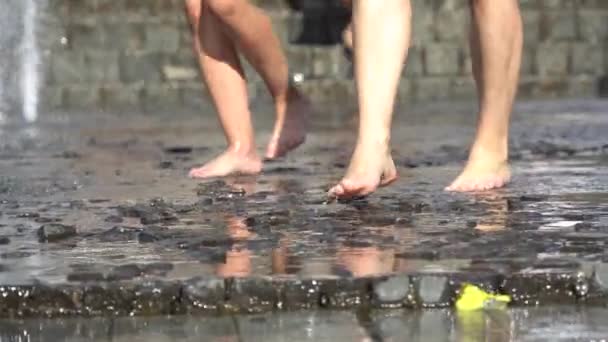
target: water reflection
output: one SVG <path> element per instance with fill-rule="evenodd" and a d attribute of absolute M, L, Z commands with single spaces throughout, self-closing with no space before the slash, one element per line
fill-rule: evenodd
<path fill-rule="evenodd" d="M 436 262 L 425 255 L 438 252 L 421 253 L 410 247 L 429 234 L 419 224 L 432 226 L 432 217 L 423 216 L 419 219 L 408 218 L 398 221 L 383 214 L 387 211 L 376 203 L 359 202 L 352 205 L 340 207 L 339 211 L 330 214 L 340 221 L 332 222 L 327 231 L 307 230 L 306 222 L 302 222 L 302 230 L 290 223 L 267 228 L 278 235 L 271 248 L 265 249 L 250 248 L 249 242 L 268 237 L 266 233 L 258 235 L 246 216 L 224 214 L 225 233 L 234 243 L 225 253 L 224 261 L 216 266 L 216 274 L 225 277 L 243 277 L 260 273 L 260 265 L 265 265 L 262 274 L 292 274 L 306 276 L 334 275 L 360 277 L 375 276 L 399 272 L 412 272 L 434 265 L 446 270 L 455 270 L 470 267 L 468 259 Z M 444 247 L 449 256 L 452 249 L 472 248 L 476 244 L 494 243 L 501 235 L 495 235 L 507 231 L 510 212 L 509 196 L 500 190 L 476 194 L 472 201 L 477 208 L 474 224 L 459 228 L 463 231 L 477 231 L 478 235 L 463 234 L 462 239 Z M 254 177 L 228 179 L 227 184 L 236 192 L 255 199 L 260 193 L 268 194 L 279 206 L 291 196 L 303 192 L 303 183 L 293 179 L 276 179 L 261 183 Z M 310 209 L 297 201 L 289 202 L 289 212 L 295 215 Z M 437 226 L 437 232 L 430 236 L 449 233 L 452 226 Z M 327 239 L 327 243 L 307 243 L 318 235 L 320 240 Z M 291 218 L 285 218 L 286 222 L 292 222 Z M 472 258 L 481 260 L 472 253 Z M 270 200 L 266 196 L 261 200 Z"/>
<path fill-rule="evenodd" d="M 440 341 L 471 342 L 558 341 L 600 341 L 608 337 L 608 310 L 604 308 L 550 307 L 516 308 L 505 311 L 495 310 L 485 310 L 462 313 L 449 310 L 395 311 L 366 312 L 358 314 L 346 311 L 317 311 L 287 312 L 229 317 L 159 317 L 32 320 L 0 320 L 0 341 L 142 341 L 150 342 L 173 341 L 203 341 L 217 342 L 240 341 L 314 341 L 349 342 L 380 341 L 387 342 L 408 341 L 417 342 Z"/>
<path fill-rule="evenodd" d="M 484 215 L 481 215 L 475 227 L 475 229 L 481 232 L 498 232 L 506 229 L 509 207 L 508 200 L 501 190 L 489 191 L 491 192 L 477 194 L 475 197 L 476 201 L 483 204 L 487 207 Z"/>
<path fill-rule="evenodd" d="M 216 274 L 223 277 L 245 277 L 251 275 L 254 271 L 253 258 L 269 258 L 270 274 L 296 274 L 302 276 L 317 276 L 321 274 L 334 274 L 357 277 L 374 276 L 395 272 L 397 265 L 395 248 L 386 247 L 382 248 L 371 243 L 361 244 L 359 240 L 365 240 L 365 235 L 371 232 L 388 236 L 395 236 L 394 227 L 377 227 L 369 226 L 355 227 L 350 239 L 346 239 L 329 249 L 325 255 L 319 255 L 311 257 L 303 257 L 292 247 L 294 241 L 306 239 L 309 232 L 289 229 L 279 232 L 281 236 L 273 248 L 266 252 L 254 251 L 247 247 L 247 241 L 254 240 L 258 237 L 248 225 L 246 216 L 226 215 L 224 219 L 226 235 L 235 242 L 225 253 L 224 261 L 216 265 Z M 269 193 L 279 197 L 291 194 L 303 193 L 303 186 L 299 181 L 279 179 L 268 183 L 270 189 Z M 255 177 L 237 177 L 228 179 L 227 183 L 235 193 L 241 193 L 245 196 L 250 196 L 256 193 L 260 186 Z M 367 208 L 359 211 L 359 215 L 367 215 L 375 210 Z M 290 210 L 299 210 L 298 205 L 294 204 Z"/>
<path fill-rule="evenodd" d="M 217 275 L 223 277 L 245 277 L 250 275 L 252 271 L 252 252 L 245 247 L 237 243 L 226 252 L 225 263 L 217 265 Z M 239 218 L 233 217 L 227 219 L 227 232 L 230 237 L 236 241 L 240 241 L 247 240 L 252 235 L 248 229 L 244 218 Z"/>

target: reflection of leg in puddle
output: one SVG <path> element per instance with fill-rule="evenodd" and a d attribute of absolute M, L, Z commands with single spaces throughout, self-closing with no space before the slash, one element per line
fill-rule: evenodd
<path fill-rule="evenodd" d="M 225 260 L 223 264 L 219 264 L 216 271 L 218 276 L 225 277 L 245 277 L 250 275 L 252 271 L 252 252 L 244 247 L 238 246 L 232 248 L 226 252 Z M 240 241 L 244 241 L 251 237 L 251 233 L 249 231 L 244 219 L 234 217 L 227 220 L 227 233 L 233 240 Z"/>
<path fill-rule="evenodd" d="M 487 0 L 472 1 L 472 15 L 474 19 L 471 32 L 472 65 L 478 92 L 480 106 L 477 135 L 471 149 L 468 162 L 463 172 L 447 189 L 453 191 L 482 191 L 504 186 L 510 179 L 510 172 L 508 164 L 508 133 L 510 116 L 517 89 L 521 62 L 523 35 L 522 21 L 516 0 L 499 1 Z"/>
<path fill-rule="evenodd" d="M 343 247 L 338 252 L 336 258 L 337 267 L 342 267 L 354 277 L 359 277 L 374 276 L 393 273 L 395 266 L 395 252 L 391 249 L 384 250 L 374 247 L 351 248 Z"/>
<path fill-rule="evenodd" d="M 213 99 L 228 142 L 228 148 L 224 153 L 200 167 L 191 170 L 190 176 L 197 178 L 219 177 L 237 173 L 248 174 L 260 173 L 262 166 L 262 162 L 256 151 L 254 135 L 248 103 L 247 85 L 243 69 L 238 58 L 237 49 L 242 49 L 243 54 L 260 74 L 266 83 L 275 101 L 276 120 L 272 138 L 268 146 L 267 157 L 272 158 L 282 156 L 305 141 L 306 119 L 309 105 L 307 100 L 296 90 L 290 86 L 286 58 L 281 50 L 279 41 L 272 30 L 270 20 L 262 11 L 245 0 L 186 0 L 186 7 L 194 38 L 194 48 L 210 93 Z"/>

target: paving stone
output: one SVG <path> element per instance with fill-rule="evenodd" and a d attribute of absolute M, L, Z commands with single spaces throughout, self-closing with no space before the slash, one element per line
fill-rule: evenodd
<path fill-rule="evenodd" d="M 390 276 L 385 279 L 376 280 L 373 284 L 374 298 L 375 305 L 378 305 L 382 307 L 398 307 L 404 305 L 405 302 L 411 300 L 410 296 L 412 292 L 410 277 L 405 275 L 397 275 L 395 276 Z"/>
<path fill-rule="evenodd" d="M 226 294 L 225 283 L 223 279 L 215 278 L 201 278 L 192 279 L 183 284 L 182 299 L 183 310 L 188 313 L 207 312 L 215 313 L 219 312 L 223 309 L 226 298 Z"/>
<path fill-rule="evenodd" d="M 319 312 L 286 313 L 279 316 L 240 316 L 236 318 L 241 340 L 245 342 L 254 341 L 336 341 L 340 340 L 347 341 L 364 341 L 370 338 L 365 331 L 359 324 L 355 315 L 349 312 Z"/>

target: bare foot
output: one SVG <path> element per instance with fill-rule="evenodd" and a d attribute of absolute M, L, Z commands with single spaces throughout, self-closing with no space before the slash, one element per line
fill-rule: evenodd
<path fill-rule="evenodd" d="M 465 168 L 452 184 L 445 189 L 446 191 L 463 192 L 467 192 L 484 191 L 503 187 L 510 182 L 511 175 L 510 168 L 506 158 L 497 158 L 496 155 L 485 153 L 472 153 Z"/>
<path fill-rule="evenodd" d="M 378 151 L 387 150 L 387 148 L 360 148 L 358 147 L 352 157 L 349 167 L 345 176 L 341 181 L 328 192 L 329 199 L 349 199 L 367 196 L 372 193 L 379 187 L 390 185 L 398 178 L 396 167 L 389 151 L 382 153 L 378 153 Z"/>
<path fill-rule="evenodd" d="M 258 155 L 254 152 L 245 154 L 233 151 L 229 149 L 201 167 L 190 170 L 189 176 L 192 178 L 205 178 L 222 177 L 237 174 L 257 174 L 261 172 L 262 166 L 262 162 Z"/>
<path fill-rule="evenodd" d="M 286 104 L 277 104 L 277 118 L 271 139 L 267 147 L 266 158 L 273 159 L 281 157 L 285 155 L 289 152 L 295 149 L 305 142 L 306 138 L 308 118 L 311 109 L 310 101 L 296 90 L 291 90 L 289 98 Z"/>

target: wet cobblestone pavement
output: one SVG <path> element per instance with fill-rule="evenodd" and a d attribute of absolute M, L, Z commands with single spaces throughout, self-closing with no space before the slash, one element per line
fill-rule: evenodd
<path fill-rule="evenodd" d="M 527 103 L 520 106 L 513 127 L 512 155 L 515 178 L 507 189 L 475 194 L 452 194 L 441 191 L 461 168 L 475 120 L 468 108 L 448 105 L 420 108 L 397 118 L 393 141 L 402 178 L 396 184 L 363 201 L 325 204 L 325 191 L 344 171 L 353 137 L 350 124 L 342 128 L 338 119 L 317 118 L 307 145 L 288 159 L 267 164 L 261 176 L 199 182 L 185 178 L 188 169 L 220 151 L 223 141 L 214 121 L 191 116 L 163 117 L 104 115 L 48 115 L 36 127 L 7 122 L 0 131 L 0 317 L 28 317 L 259 313 L 276 310 L 366 308 L 441 308 L 451 306 L 463 281 L 513 296 L 514 305 L 582 304 L 606 305 L 608 284 L 608 167 L 608 102 L 576 102 Z M 262 121 L 267 133 L 269 126 L 264 116 Z"/>

